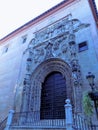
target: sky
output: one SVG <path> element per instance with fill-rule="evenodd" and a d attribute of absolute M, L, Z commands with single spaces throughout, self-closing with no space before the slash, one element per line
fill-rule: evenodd
<path fill-rule="evenodd" d="M 2 38 L 10 33 L 21 26 L 28 22 L 37 16 L 41 14 L 47 10 L 54 6 L 64 0 L 0 0 L 0 39 L 2 39 Z M 97 5 L 98 5 L 98 0 L 95 0 Z"/>

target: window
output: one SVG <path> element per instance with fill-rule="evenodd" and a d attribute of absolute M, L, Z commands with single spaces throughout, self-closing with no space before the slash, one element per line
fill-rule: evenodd
<path fill-rule="evenodd" d="M 88 46 L 86 41 L 83 42 L 78 44 L 78 51 L 81 52 L 87 50 L 88 50 Z"/>
<path fill-rule="evenodd" d="M 22 37 L 22 43 L 24 44 L 25 43 L 27 39 L 27 35 L 26 35 Z"/>
<path fill-rule="evenodd" d="M 7 53 L 8 52 L 9 46 L 8 45 L 4 47 L 3 52 L 3 53 Z"/>

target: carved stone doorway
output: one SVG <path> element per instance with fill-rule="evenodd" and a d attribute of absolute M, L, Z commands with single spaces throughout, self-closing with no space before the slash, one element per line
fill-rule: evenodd
<path fill-rule="evenodd" d="M 63 81 L 61 82 L 64 82 L 65 86 L 62 85 L 60 86 L 58 84 L 58 87 L 64 87 L 61 89 L 67 88 L 64 90 L 65 95 L 64 95 L 62 103 L 61 103 L 63 111 L 62 109 L 63 112 L 64 108 L 64 100 L 67 98 L 69 98 L 74 105 L 73 91 L 72 76 L 72 74 L 71 69 L 69 65 L 64 61 L 60 59 L 56 58 L 52 58 L 50 59 L 49 59 L 43 62 L 39 65 L 38 66 L 32 73 L 31 80 L 30 98 L 29 103 L 29 111 L 37 111 L 38 115 L 37 113 L 39 120 L 40 118 L 40 117 L 44 119 L 47 118 L 51 119 L 49 118 L 51 117 L 44 117 L 41 115 L 40 114 L 42 111 L 41 107 L 42 107 L 41 101 L 43 100 L 41 96 L 42 96 L 43 86 L 44 88 L 43 84 L 47 82 L 47 77 L 49 78 L 50 76 L 50 79 L 52 75 L 54 77 L 58 75 L 59 75 L 59 79 L 60 77 Z M 64 118 L 64 114 L 61 116 L 54 116 L 55 119 L 62 119 Z M 60 111 L 59 106 L 55 106 L 59 109 L 56 111 Z M 58 105 L 59 103 L 57 102 L 56 104 Z M 55 90 L 58 91 L 58 88 Z M 55 102 L 57 101 L 55 100 L 54 100 Z M 53 90 L 48 90 L 51 91 Z M 59 96 L 58 99 L 59 101 Z M 45 88 L 47 88 L 46 86 Z M 61 91 L 60 93 L 62 93 Z M 44 100 L 46 100 L 45 98 Z M 51 118 L 53 118 L 52 116 Z"/>
<path fill-rule="evenodd" d="M 41 112 L 40 117 L 42 119 L 63 119 L 65 118 L 65 114 L 64 107 L 66 96 L 66 81 L 64 77 L 63 77 L 61 73 L 57 72 L 53 72 L 51 73 L 46 77 L 44 82 L 42 86 L 41 97 L 41 103 L 40 114 Z"/>

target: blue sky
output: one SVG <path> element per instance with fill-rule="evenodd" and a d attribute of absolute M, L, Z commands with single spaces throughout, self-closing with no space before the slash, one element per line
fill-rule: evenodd
<path fill-rule="evenodd" d="M 0 39 L 7 35 L 8 34 L 21 26 L 29 21 L 35 17 L 39 15 L 50 8 L 64 0 L 0 0 Z M 98 0 L 96 0 L 97 4 L 98 6 Z"/>

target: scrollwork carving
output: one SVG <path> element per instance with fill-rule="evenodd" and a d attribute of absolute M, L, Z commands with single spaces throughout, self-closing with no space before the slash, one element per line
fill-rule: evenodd
<path fill-rule="evenodd" d="M 56 57 L 63 59 L 67 59 L 68 57 L 68 50 L 67 37 L 63 36 L 61 37 L 56 37 L 58 38 L 54 40 L 54 43 L 52 48 L 53 56 Z"/>
<path fill-rule="evenodd" d="M 42 60 L 43 62 L 43 60 L 45 56 L 45 49 L 41 47 L 42 48 L 37 48 L 33 50 L 33 62 L 36 63 L 40 63 Z"/>

